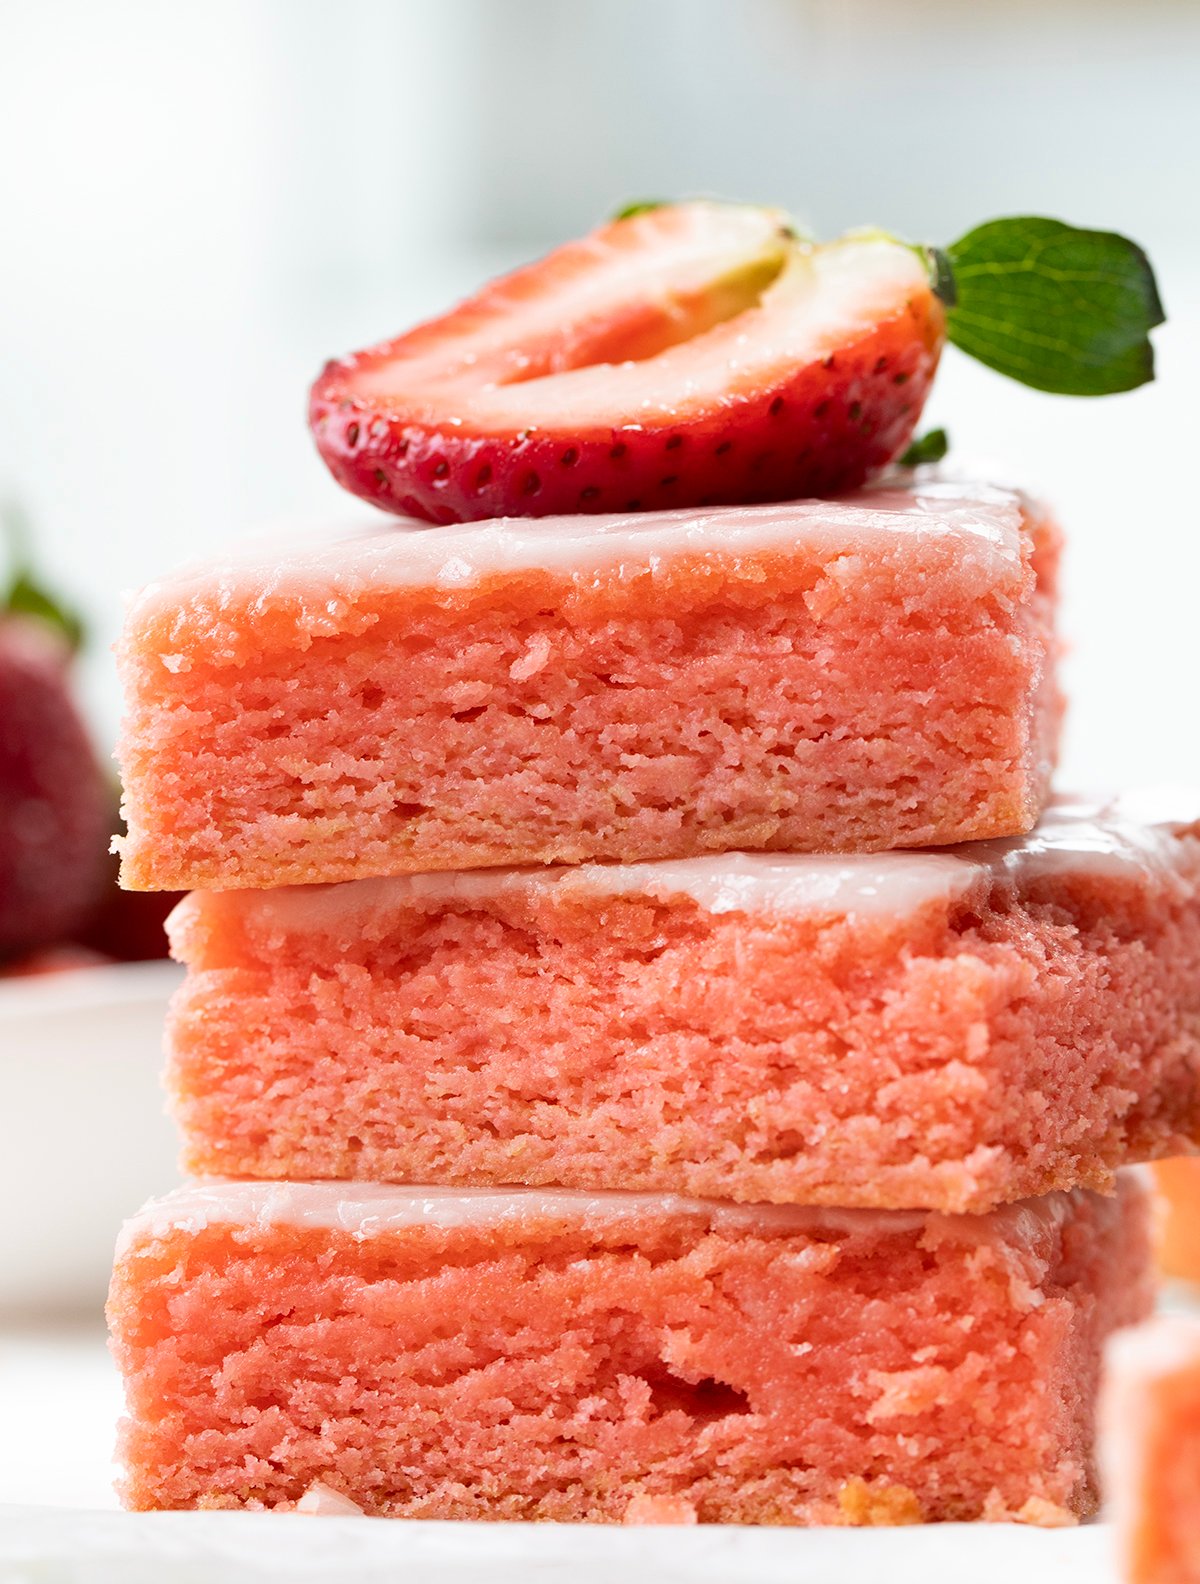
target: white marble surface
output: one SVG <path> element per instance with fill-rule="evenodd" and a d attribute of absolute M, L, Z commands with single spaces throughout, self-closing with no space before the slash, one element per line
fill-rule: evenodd
<path fill-rule="evenodd" d="M 664 1584 L 881 1584 L 963 1584 L 1008 1584 L 1018 1574 L 1025 1584 L 1116 1584 L 1108 1534 L 1103 1526 L 1050 1532 L 1007 1526 L 954 1525 L 888 1530 L 799 1530 L 731 1528 L 594 1528 L 554 1525 L 480 1525 L 398 1522 L 261 1514 L 101 1514 L 0 1508 L 0 1580 L 53 1580 L 55 1584 L 479 1584 L 539 1584 L 570 1579 L 575 1584 L 623 1584 L 632 1579 Z"/>

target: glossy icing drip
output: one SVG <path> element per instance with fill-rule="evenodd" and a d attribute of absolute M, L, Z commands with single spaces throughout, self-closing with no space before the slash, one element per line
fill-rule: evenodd
<path fill-rule="evenodd" d="M 906 916 L 931 903 L 952 901 L 998 882 L 1021 888 L 1042 877 L 1081 874 L 1118 878 L 1125 876 L 1165 883 L 1178 879 L 1182 846 L 1177 833 L 1200 821 L 1200 793 L 1181 790 L 1129 795 L 1111 803 L 1061 799 L 1052 804 L 1035 831 L 1024 837 L 973 843 L 944 849 L 872 854 L 731 854 L 624 865 L 588 864 L 531 870 L 502 869 L 399 876 L 334 885 L 241 892 L 220 901 L 269 925 L 292 930 L 328 928 L 347 918 L 364 918 L 404 905 L 437 907 L 478 905 L 507 892 L 613 895 L 645 894 L 664 900 L 686 895 L 710 912 L 769 911 L 828 917 Z M 209 905 L 202 894 L 180 904 L 180 916 Z"/>
<path fill-rule="evenodd" d="M 211 1226 L 268 1228 L 281 1226 L 340 1231 L 364 1239 L 411 1227 L 445 1228 L 554 1221 L 589 1223 L 632 1217 L 685 1218 L 719 1230 L 753 1232 L 757 1230 L 818 1234 L 901 1233 L 937 1226 L 941 1234 L 972 1241 L 999 1230 L 1024 1242 L 1064 1217 L 1073 1199 L 1070 1194 L 1054 1193 L 981 1216 L 955 1217 L 917 1211 L 828 1209 L 808 1206 L 741 1204 L 687 1198 L 673 1194 L 609 1192 L 532 1188 L 450 1188 L 358 1182 L 206 1181 L 184 1186 L 146 1206 L 123 1226 L 117 1249 L 118 1258 L 143 1243 L 181 1232 L 193 1235 Z"/>

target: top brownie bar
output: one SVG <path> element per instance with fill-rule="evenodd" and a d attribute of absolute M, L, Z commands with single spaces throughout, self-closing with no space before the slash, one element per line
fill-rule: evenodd
<path fill-rule="evenodd" d="M 126 789 L 123 883 L 134 888 L 246 888 L 483 866 L 685 857 L 731 850 L 877 850 L 1024 834 L 1045 803 L 1060 707 L 1053 676 L 1056 533 L 1044 512 L 1010 489 L 918 476 L 831 501 L 614 516 L 502 520 L 446 529 L 393 520 L 314 540 L 257 545 L 151 585 L 132 602 L 120 655 L 129 706 L 121 755 Z"/>

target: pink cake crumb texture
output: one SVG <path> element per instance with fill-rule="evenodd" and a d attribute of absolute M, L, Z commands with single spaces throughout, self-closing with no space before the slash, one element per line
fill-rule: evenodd
<path fill-rule="evenodd" d="M 294 1507 L 317 1485 L 377 1516 L 621 1521 L 668 1513 L 677 1520 L 856 1524 L 980 1518 L 1063 1523 L 1094 1509 L 1093 1401 L 1101 1344 L 1113 1327 L 1144 1317 L 1151 1299 L 1144 1195 L 1126 1178 L 1116 1197 L 1060 1193 L 981 1217 L 723 1205 L 668 1196 L 243 1183 L 191 1188 L 150 1207 L 124 1231 L 108 1309 L 129 1412 L 121 1433 L 124 1501 L 133 1508 Z"/>
<path fill-rule="evenodd" d="M 129 833 L 123 844 L 123 882 L 134 888 L 257 887 L 507 864 L 667 858 L 730 850 L 873 850 L 1015 834 L 1031 828 L 1044 802 L 1059 718 L 1052 631 L 1057 535 L 1043 513 L 1010 490 L 927 479 L 838 501 L 594 518 L 551 518 L 434 529 L 402 521 L 310 544 L 256 549 L 150 587 L 132 604 L 120 653 L 128 706 L 122 756 Z"/>
<path fill-rule="evenodd" d="M 1200 1124 L 1200 804 L 1195 796 L 1152 810 L 1059 803 L 1030 839 L 910 854 L 714 857 L 673 863 L 406 877 L 270 892 L 195 893 L 169 921 L 174 953 L 190 966 L 169 1018 L 168 1084 L 189 1171 L 211 1175 L 633 1188 L 744 1200 L 976 1211 L 1062 1186 L 1109 1187 L 1115 1167 L 1193 1149 Z"/>
<path fill-rule="evenodd" d="M 1115 1337 L 1107 1350 L 1100 1418 L 1106 1514 L 1113 1522 L 1124 1580 L 1129 1584 L 1200 1584 L 1200 1318 L 1166 1314 Z"/>

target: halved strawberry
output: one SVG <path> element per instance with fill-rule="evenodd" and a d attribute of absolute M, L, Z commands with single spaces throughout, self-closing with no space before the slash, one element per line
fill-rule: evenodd
<path fill-rule="evenodd" d="M 381 507 L 441 522 L 498 516 L 650 509 L 828 494 L 856 486 L 903 450 L 918 419 L 942 346 L 945 319 L 923 261 L 908 247 L 874 232 L 820 246 L 798 238 L 774 210 L 690 201 L 617 220 L 490 285 L 461 306 L 389 343 L 327 365 L 313 387 L 309 416 L 319 450 L 339 483 Z"/>

